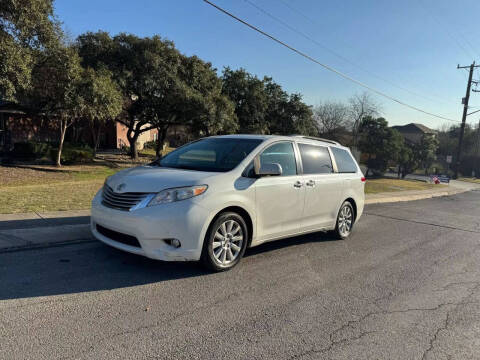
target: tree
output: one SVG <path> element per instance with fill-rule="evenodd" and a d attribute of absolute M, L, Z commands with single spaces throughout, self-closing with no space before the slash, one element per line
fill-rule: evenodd
<path fill-rule="evenodd" d="M 18 100 L 18 92 L 27 91 L 31 84 L 31 73 L 35 58 L 35 52 L 51 46 L 51 43 L 56 43 L 59 29 L 59 25 L 54 16 L 52 0 L 25 0 L 21 1 L 11 0 L 1 0 L 0 5 L 0 55 L 0 98 L 13 101 Z"/>
<path fill-rule="evenodd" d="M 223 69 L 222 77 L 223 85 L 222 92 L 235 104 L 235 113 L 238 119 L 239 125 L 239 131 L 242 133 L 257 133 L 264 134 L 269 132 L 266 116 L 268 101 L 266 92 L 264 82 L 248 72 L 244 69 L 232 70 L 228 67 Z"/>
<path fill-rule="evenodd" d="M 172 113 L 171 108 L 178 105 L 178 101 L 186 96 L 188 87 L 179 80 L 178 73 L 181 57 L 171 41 L 161 39 L 159 36 L 140 38 L 134 35 L 119 34 L 112 38 L 105 32 L 83 34 L 77 38 L 77 44 L 84 63 L 96 69 L 105 65 L 112 72 L 114 78 L 120 86 L 124 101 L 125 116 L 116 120 L 127 127 L 127 136 L 130 146 L 130 154 L 135 160 L 138 156 L 137 143 L 140 134 L 153 128 L 157 128 L 163 131 L 175 122 L 177 114 Z"/>
<path fill-rule="evenodd" d="M 97 71 L 91 68 L 87 68 L 82 70 L 81 78 L 79 85 L 80 107 L 79 114 L 84 118 L 88 120 L 92 136 L 94 153 L 94 157 L 98 148 L 101 132 L 105 124 L 109 120 L 113 120 L 122 112 L 123 100 L 122 95 L 118 86 L 112 78 L 111 73 L 105 69 L 101 69 Z"/>
<path fill-rule="evenodd" d="M 66 130 L 79 115 L 81 107 L 81 98 L 79 90 L 81 75 L 81 70 L 80 59 L 75 49 L 60 42 L 57 46 L 51 48 L 36 52 L 36 62 L 32 70 L 32 85 L 31 90 L 26 93 L 25 102 L 29 101 L 29 106 L 36 114 L 41 114 L 49 120 L 58 124 L 59 132 L 59 144 L 56 162 L 56 166 L 61 166 L 61 157 L 65 136 Z"/>
<path fill-rule="evenodd" d="M 429 134 L 424 134 L 421 139 L 419 144 L 416 145 L 415 148 L 418 160 L 422 165 L 425 170 L 425 174 L 428 175 L 428 170 L 436 159 L 436 152 L 438 148 L 439 142 L 436 137 Z"/>
<path fill-rule="evenodd" d="M 265 77 L 263 81 L 265 85 L 265 92 L 267 96 L 267 101 L 268 105 L 265 116 L 266 121 L 269 133 L 283 135 L 298 134 L 314 136 L 318 134 L 313 119 L 311 107 L 307 105 L 303 102 L 301 94 L 289 94 L 283 90 L 281 86 L 273 81 L 271 77 Z"/>
<path fill-rule="evenodd" d="M 353 97 L 349 99 L 349 108 L 348 110 L 352 125 L 353 146 L 357 146 L 359 129 L 361 122 L 364 117 L 374 117 L 378 116 L 381 110 L 380 105 L 372 99 L 368 92 L 363 92 L 363 93 L 354 95 Z"/>
<path fill-rule="evenodd" d="M 358 144 L 361 151 L 368 154 L 367 168 L 366 177 L 372 169 L 383 173 L 386 169 L 390 160 L 397 160 L 399 152 L 401 151 L 404 140 L 400 133 L 397 131 L 388 127 L 387 121 L 383 118 L 374 118 L 369 116 L 364 117 L 360 125 L 360 139 Z"/>
<path fill-rule="evenodd" d="M 182 123 L 188 125 L 195 134 L 202 135 L 226 134 L 232 133 L 238 130 L 238 124 L 233 102 L 226 95 L 222 94 L 222 80 L 217 76 L 216 71 L 211 64 L 203 61 L 196 56 L 188 57 L 183 56 L 181 60 L 181 66 L 179 70 L 179 78 L 188 88 L 186 95 L 183 99 L 178 99 L 181 103 L 173 109 L 179 118 L 183 118 Z"/>
<path fill-rule="evenodd" d="M 397 157 L 398 167 L 398 176 L 404 178 L 407 174 L 411 173 L 417 169 L 419 164 L 418 157 L 417 157 L 414 149 L 409 145 L 404 142 L 400 149 Z"/>
<path fill-rule="evenodd" d="M 284 135 L 293 134 L 297 134 L 309 136 L 317 136 L 318 132 L 313 117 L 311 106 L 305 104 L 302 99 L 302 95 L 294 93 L 290 95 L 285 107 L 285 114 L 287 125 L 285 130 L 280 133 Z"/>
<path fill-rule="evenodd" d="M 325 103 L 318 105 L 314 108 L 314 118 L 320 135 L 330 139 L 338 140 L 341 133 L 345 132 L 350 125 L 348 117 L 349 113 L 349 109 L 344 104 L 337 102 L 325 102 Z"/>

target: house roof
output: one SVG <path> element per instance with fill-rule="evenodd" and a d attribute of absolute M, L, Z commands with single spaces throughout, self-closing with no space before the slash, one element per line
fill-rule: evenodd
<path fill-rule="evenodd" d="M 435 130 L 431 129 L 426 126 L 422 124 L 416 123 L 411 123 L 406 125 L 400 126 L 392 126 L 392 128 L 398 130 L 399 132 L 410 133 L 415 132 L 419 132 L 427 134 L 435 134 L 436 132 Z"/>
<path fill-rule="evenodd" d="M 8 102 L 0 99 L 0 113 L 20 114 L 25 114 L 26 111 L 25 107 L 22 106 L 14 102 Z"/>

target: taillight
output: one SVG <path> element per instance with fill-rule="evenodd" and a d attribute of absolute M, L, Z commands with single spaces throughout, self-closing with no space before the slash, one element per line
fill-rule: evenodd
<path fill-rule="evenodd" d="M 361 177 L 361 181 L 364 182 L 366 181 L 366 178 L 365 177 Z"/>

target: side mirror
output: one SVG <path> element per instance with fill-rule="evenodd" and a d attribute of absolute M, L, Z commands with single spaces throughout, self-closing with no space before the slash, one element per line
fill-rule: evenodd
<path fill-rule="evenodd" d="M 257 176 L 278 176 L 282 175 L 282 168 L 280 164 L 276 163 L 264 163 L 266 164 L 261 164 L 260 168 L 256 173 Z"/>

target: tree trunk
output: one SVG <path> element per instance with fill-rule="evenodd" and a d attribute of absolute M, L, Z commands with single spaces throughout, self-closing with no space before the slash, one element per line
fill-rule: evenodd
<path fill-rule="evenodd" d="M 130 147 L 130 157 L 134 160 L 138 160 L 138 151 L 136 142 L 137 142 L 139 134 L 136 132 L 131 128 L 129 128 L 127 132 L 127 140 L 129 141 Z"/>
<path fill-rule="evenodd" d="M 99 126 L 96 136 L 94 144 L 93 152 L 93 156 L 95 159 L 97 151 L 97 150 L 99 146 L 101 131 L 101 127 Z"/>
<path fill-rule="evenodd" d="M 159 158 L 162 156 L 161 152 L 163 149 L 163 148 L 167 134 L 168 126 L 163 127 L 165 128 L 157 128 L 158 132 L 158 136 L 156 150 L 156 157 Z"/>
<path fill-rule="evenodd" d="M 95 158 L 96 154 L 96 144 L 97 134 L 95 130 L 95 124 L 92 120 L 90 123 L 90 127 L 92 139 L 93 157 L 94 156 Z"/>
<path fill-rule="evenodd" d="M 61 119 L 60 134 L 60 140 L 59 145 L 56 162 L 56 166 L 59 167 L 61 166 L 61 152 L 62 154 L 64 140 L 67 127 L 67 120 L 65 119 Z"/>

